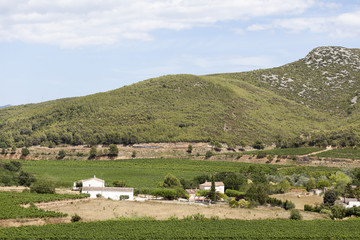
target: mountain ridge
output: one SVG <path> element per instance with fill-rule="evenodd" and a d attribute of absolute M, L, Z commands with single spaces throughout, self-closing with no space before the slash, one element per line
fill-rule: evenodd
<path fill-rule="evenodd" d="M 346 131 L 346 126 L 359 127 L 357 121 L 360 117 L 357 99 L 357 90 L 360 86 L 360 50 L 340 47 L 320 47 L 314 49 L 302 59 L 279 67 L 239 73 L 228 73 L 199 76 L 182 74 L 165 76 L 150 79 L 104 93 L 99 93 L 83 97 L 63 99 L 36 104 L 21 105 L 0 110 L 0 145 L 9 146 L 13 144 L 22 145 L 75 144 L 102 144 L 119 143 L 128 144 L 143 142 L 209 141 L 214 140 L 236 144 L 244 141 L 250 144 L 258 138 L 270 144 L 280 138 L 294 138 L 313 133 L 334 131 L 342 128 Z"/>

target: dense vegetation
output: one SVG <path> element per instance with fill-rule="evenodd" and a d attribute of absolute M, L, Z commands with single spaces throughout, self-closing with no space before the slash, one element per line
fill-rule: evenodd
<path fill-rule="evenodd" d="M 207 76 L 181 75 L 172 75 L 151 79 L 115 90 L 79 98 L 72 98 L 0 109 L 0 147 L 9 148 L 14 145 L 18 147 L 36 145 L 53 146 L 59 144 L 71 144 L 75 145 L 86 144 L 130 144 L 140 142 L 210 141 L 215 139 L 232 145 L 244 142 L 251 146 L 258 138 L 266 143 L 276 142 L 280 147 L 296 147 L 301 144 L 313 146 L 331 144 L 342 146 L 353 146 L 359 143 L 360 116 L 357 100 L 357 90 L 360 86 L 359 61 L 359 50 L 335 48 L 316 49 L 303 59 L 277 68 L 240 73 L 211 75 Z M 334 63 L 328 63 L 330 56 L 335 56 Z"/>
<path fill-rule="evenodd" d="M 5 228 L 0 230 L 0 238 L 34 239 L 39 238 L 50 238 L 83 239 L 84 237 L 90 239 L 117 239 L 121 238 L 126 239 L 223 239 L 229 239 L 233 238 L 238 239 L 358 239 L 360 232 L 360 220 L 338 221 L 321 220 L 307 221 L 281 220 L 255 220 L 251 221 L 235 220 L 169 220 L 165 221 L 145 220 L 122 220 L 120 221 L 111 221 L 61 224 L 40 226 L 30 226 L 15 228 Z"/>
<path fill-rule="evenodd" d="M 55 212 L 42 210 L 37 208 L 33 203 L 40 202 L 46 202 L 58 200 L 69 199 L 75 199 L 87 197 L 87 195 L 59 194 L 46 194 L 26 193 L 4 192 L 0 192 L 0 207 L 1 205 L 0 214 L 0 219 L 21 218 L 34 217 L 38 218 L 49 217 L 59 217 L 66 216 L 66 214 L 59 213 Z M 19 205 L 21 204 L 29 204 L 30 202 L 30 207 L 26 208 Z"/>
<path fill-rule="evenodd" d="M 317 154 L 315 155 L 319 157 L 337 158 L 356 159 L 360 159 L 360 150 L 358 149 L 348 149 L 344 148 L 346 149 L 333 149 L 333 150 Z"/>

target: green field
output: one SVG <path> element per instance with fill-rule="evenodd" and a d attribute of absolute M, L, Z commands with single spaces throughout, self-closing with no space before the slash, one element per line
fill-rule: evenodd
<path fill-rule="evenodd" d="M 256 155 L 261 152 L 263 152 L 267 154 L 268 155 L 304 155 L 319 151 L 326 149 L 324 148 L 317 148 L 313 147 L 315 148 L 286 148 L 280 149 L 264 150 L 254 151 L 250 151 L 235 153 L 226 153 L 226 155 Z"/>
<path fill-rule="evenodd" d="M 34 206 L 31 206 L 28 208 L 21 207 L 20 204 L 25 204 L 39 202 L 46 202 L 58 200 L 69 199 L 74 199 L 83 198 L 87 195 L 59 194 L 46 194 L 26 193 L 4 192 L 0 192 L 0 219 L 20 218 L 33 217 L 39 218 L 48 217 L 58 217 L 67 216 L 65 214 L 39 209 Z"/>
<path fill-rule="evenodd" d="M 37 239 L 35 238 L 48 239 L 110 239 L 225 239 L 327 239 L 359 239 L 360 233 L 360 220 L 339 221 L 327 220 L 302 221 L 286 220 L 256 220 L 252 221 L 236 220 L 175 220 L 171 221 L 141 220 L 121 220 L 119 221 L 110 221 L 48 225 L 42 226 L 30 226 L 14 228 L 5 228 L 0 230 L 0 238 L 20 239 Z"/>
<path fill-rule="evenodd" d="M 334 158 L 343 158 L 356 160 L 354 159 L 360 159 L 360 150 L 358 149 L 334 149 L 332 150 L 317 154 L 315 156 L 321 157 Z"/>
<path fill-rule="evenodd" d="M 19 160 L 22 164 L 24 171 L 32 173 L 41 178 L 48 178 L 54 181 L 61 186 L 70 187 L 74 181 L 90 178 L 94 175 L 104 180 L 109 184 L 116 180 L 121 180 L 126 182 L 129 186 L 141 188 L 146 187 L 156 187 L 157 183 L 163 180 L 166 175 L 170 173 L 180 178 L 191 179 L 204 173 L 229 172 L 242 172 L 253 164 L 221 161 L 189 160 L 179 159 L 127 159 L 125 160 L 93 161 L 67 160 Z M 270 166 L 263 164 L 261 166 L 274 169 L 285 166 Z"/>

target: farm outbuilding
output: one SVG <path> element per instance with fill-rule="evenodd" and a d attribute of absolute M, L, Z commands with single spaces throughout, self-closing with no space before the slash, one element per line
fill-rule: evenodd
<path fill-rule="evenodd" d="M 215 191 L 220 193 L 224 194 L 225 190 L 225 186 L 223 182 L 215 182 Z M 199 189 L 202 190 L 211 190 L 211 182 L 204 181 L 206 182 L 204 183 L 199 185 Z"/>
<path fill-rule="evenodd" d="M 133 188 L 129 188 L 109 187 L 83 187 L 82 189 L 82 193 L 89 194 L 90 194 L 90 198 L 96 198 L 99 196 L 109 199 L 116 200 L 120 200 L 120 198 L 124 199 L 133 200 L 134 198 L 134 193 L 133 195 L 134 190 Z"/>
<path fill-rule="evenodd" d="M 81 180 L 74 182 L 74 185 L 73 190 L 80 190 L 81 188 L 81 193 L 88 194 L 90 194 L 90 198 L 96 198 L 100 196 L 109 199 L 117 200 L 122 199 L 134 200 L 134 193 L 133 195 L 134 189 L 132 188 L 110 187 L 105 187 L 105 181 L 101 179 L 97 178 L 94 174 L 94 177 L 89 179 Z"/>
<path fill-rule="evenodd" d="M 96 178 L 95 174 L 94 177 L 89 179 L 81 180 L 74 182 L 73 189 L 74 190 L 79 190 L 80 187 L 105 187 L 105 181 L 101 179 L 97 178 Z"/>

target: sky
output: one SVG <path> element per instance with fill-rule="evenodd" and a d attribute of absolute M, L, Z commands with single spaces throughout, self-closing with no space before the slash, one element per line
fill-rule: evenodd
<path fill-rule="evenodd" d="M 360 0 L 335 1 L 327 0 L 153 0 L 0 0 L 0 106 L 9 104 L 16 105 L 41 102 L 61 98 L 82 96 L 115 89 L 147 79 L 164 75 L 182 73 L 200 75 L 229 72 L 239 72 L 274 67 L 289 63 L 304 57 L 314 48 L 321 46 L 341 46 L 351 48 L 360 48 Z"/>

